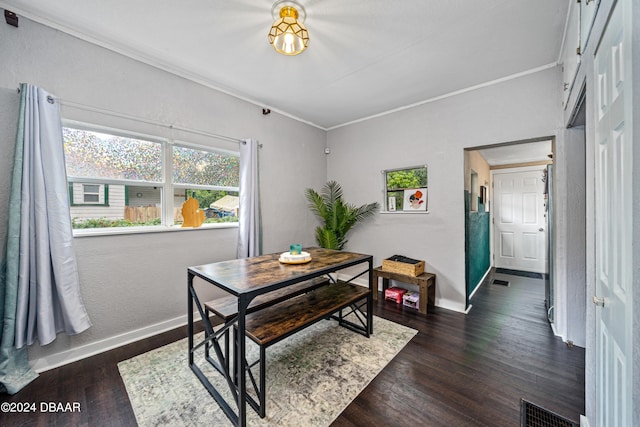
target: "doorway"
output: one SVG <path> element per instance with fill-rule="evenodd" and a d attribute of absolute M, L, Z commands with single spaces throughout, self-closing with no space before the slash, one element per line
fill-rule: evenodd
<path fill-rule="evenodd" d="M 465 149 L 464 157 L 465 169 L 465 269 L 467 311 L 470 307 L 470 299 L 482 283 L 488 279 L 492 270 L 496 266 L 495 253 L 506 255 L 506 249 L 526 256 L 520 256 L 521 262 L 536 257 L 537 267 L 523 267 L 518 264 L 510 265 L 514 269 L 528 271 L 542 271 L 545 278 L 548 271 L 548 254 L 546 234 L 548 214 L 547 210 L 548 202 L 544 195 L 546 187 L 540 185 L 543 179 L 543 172 L 552 163 L 555 137 L 544 137 L 526 140 Z M 502 250 L 497 252 L 494 246 L 496 214 L 505 205 L 497 206 L 495 195 L 495 184 L 493 177 L 497 173 L 502 177 L 515 168 L 535 170 L 535 186 L 540 196 L 530 196 L 528 189 L 520 186 L 518 200 L 511 200 L 522 205 L 523 195 L 525 200 L 534 210 L 534 215 L 519 216 L 527 223 L 535 217 L 535 228 L 521 233 L 517 239 L 515 234 L 511 234 L 512 240 L 504 233 Z M 525 244 L 527 251 L 521 250 Z M 525 179 L 524 185 L 531 180 Z"/>
<path fill-rule="evenodd" d="M 491 174 L 492 179 L 494 210 L 492 223 L 493 227 L 493 262 L 495 269 L 506 269 L 540 274 L 541 279 L 548 271 L 548 256 L 546 248 L 547 234 L 547 218 L 545 206 L 545 195 L 546 165 L 495 170 Z"/>

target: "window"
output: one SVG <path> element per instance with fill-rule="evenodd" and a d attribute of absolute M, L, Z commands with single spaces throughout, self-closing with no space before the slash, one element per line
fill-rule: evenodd
<path fill-rule="evenodd" d="M 95 228 L 169 225 L 182 224 L 182 204 L 190 197 L 197 199 L 206 216 L 205 222 L 237 222 L 239 174 L 239 153 L 192 146 L 186 143 L 174 143 L 159 138 L 134 136 L 114 131 L 106 131 L 80 127 L 63 127 L 65 157 L 70 196 L 73 228 Z"/>
<path fill-rule="evenodd" d="M 77 182 L 69 182 L 69 193 L 71 206 L 108 206 L 109 202 L 109 184 L 97 184 Z"/>
<path fill-rule="evenodd" d="M 100 185 L 94 184 L 83 184 L 83 200 L 85 204 L 95 203 L 93 204 L 99 203 L 99 193 Z"/>
<path fill-rule="evenodd" d="M 239 157 L 233 153 L 227 153 L 219 151 L 210 151 L 178 145 L 173 145 L 172 150 L 172 157 L 173 161 L 172 176 L 176 196 L 181 200 L 175 200 L 181 205 L 189 196 L 198 200 L 201 209 L 205 211 L 205 222 L 237 222 L 237 218 L 239 203 Z M 176 223 L 182 223 L 182 219 L 180 215 L 176 219 Z"/>
<path fill-rule="evenodd" d="M 427 212 L 428 190 L 427 166 L 417 166 L 397 169 L 384 170 L 385 208 L 385 212 Z"/>

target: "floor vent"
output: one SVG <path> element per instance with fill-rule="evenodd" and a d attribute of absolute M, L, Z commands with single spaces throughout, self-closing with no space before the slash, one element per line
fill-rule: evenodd
<path fill-rule="evenodd" d="M 502 280 L 496 279 L 495 278 L 492 282 L 492 284 L 505 286 L 509 286 L 509 281 Z"/>
<path fill-rule="evenodd" d="M 579 427 L 579 424 L 545 409 L 523 399 L 521 401 L 521 427 Z"/>
<path fill-rule="evenodd" d="M 542 279 L 545 277 L 540 273 L 530 272 L 524 271 L 507 269 L 503 268 L 496 268 L 495 272 L 498 273 L 502 274 L 506 274 L 524 277 L 540 279 Z"/>

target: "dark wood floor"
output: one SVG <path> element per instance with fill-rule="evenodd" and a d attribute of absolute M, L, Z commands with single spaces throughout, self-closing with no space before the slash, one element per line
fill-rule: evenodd
<path fill-rule="evenodd" d="M 416 328 L 420 332 L 334 422 L 333 426 L 518 426 L 520 419 L 520 398 L 525 399 L 575 421 L 584 410 L 584 349 L 571 348 L 553 335 L 545 317 L 543 281 L 506 276 L 512 279 L 509 287 L 485 283 L 471 301 L 473 309 L 466 315 L 438 308 L 431 309 L 426 318 L 380 298 L 374 314 Z M 0 426 L 135 426 L 136 422 L 116 365 L 120 361 L 187 336 L 185 327 L 46 372 L 15 396 L 1 395 L 2 402 L 31 402 L 37 404 L 38 410 L 35 414 L 0 413 Z M 41 402 L 70 403 L 79 402 L 81 409 L 80 413 L 40 413 Z"/>

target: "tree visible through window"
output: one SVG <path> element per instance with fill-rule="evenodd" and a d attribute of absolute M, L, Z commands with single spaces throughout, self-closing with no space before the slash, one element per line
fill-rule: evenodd
<path fill-rule="evenodd" d="M 92 228 L 181 224 L 182 220 L 181 211 L 182 203 L 189 197 L 196 198 L 207 217 L 206 222 L 237 221 L 237 209 L 234 198 L 238 199 L 239 157 L 237 152 L 191 147 L 186 144 L 174 145 L 162 139 L 143 138 L 89 129 L 65 127 L 63 131 L 66 166 L 72 203 L 71 210 L 74 228 Z M 166 177 L 164 173 L 164 162 L 172 163 L 172 172 Z M 109 192 L 107 204 L 106 195 L 107 186 Z M 105 188 L 103 196 L 100 188 Z M 166 212 L 174 212 L 170 217 Z"/>
<path fill-rule="evenodd" d="M 390 212 L 403 211 L 427 211 L 428 191 L 428 179 L 426 166 L 418 166 L 414 167 L 387 170 L 383 171 L 385 182 L 385 201 L 386 211 Z"/>

